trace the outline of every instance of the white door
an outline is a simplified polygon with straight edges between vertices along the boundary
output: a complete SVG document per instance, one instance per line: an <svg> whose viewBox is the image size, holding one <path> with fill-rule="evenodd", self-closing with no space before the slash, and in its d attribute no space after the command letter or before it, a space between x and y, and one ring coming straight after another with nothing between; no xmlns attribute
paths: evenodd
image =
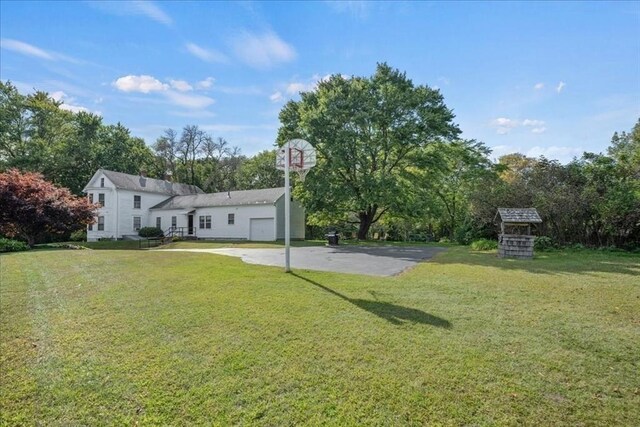
<svg viewBox="0 0 640 427"><path fill-rule="evenodd" d="M274 218L251 218L250 221L250 240L255 241L271 241L275 240L275 225Z"/></svg>

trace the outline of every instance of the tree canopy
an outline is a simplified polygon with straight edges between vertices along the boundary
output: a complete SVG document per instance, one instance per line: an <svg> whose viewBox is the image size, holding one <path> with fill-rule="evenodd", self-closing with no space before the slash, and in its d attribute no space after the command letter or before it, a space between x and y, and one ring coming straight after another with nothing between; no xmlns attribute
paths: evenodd
<svg viewBox="0 0 640 427"><path fill-rule="evenodd" d="M48 234L61 234L84 228L88 224L95 222L94 215L98 205L94 205L85 198L74 196L67 188L60 188L43 179L41 174L29 172L23 173L14 168L6 172L0 174L0 233L10 237L18 237L27 241L30 246L34 245L38 238Z"/></svg>
<svg viewBox="0 0 640 427"><path fill-rule="evenodd" d="M370 227L385 214L403 206L405 195L400 172L411 165L412 154L435 141L452 139L460 132L453 122L454 115L446 106L440 92L427 86L415 85L405 74L383 63L378 65L374 76L345 78L340 75L334 75L318 84L316 90L301 93L301 101L289 101L280 112L281 126L277 137L280 145L293 138L307 139L318 151L318 163L309 176L299 194L307 207L316 218L347 219L352 215L359 224L358 238L365 239Z"/></svg>

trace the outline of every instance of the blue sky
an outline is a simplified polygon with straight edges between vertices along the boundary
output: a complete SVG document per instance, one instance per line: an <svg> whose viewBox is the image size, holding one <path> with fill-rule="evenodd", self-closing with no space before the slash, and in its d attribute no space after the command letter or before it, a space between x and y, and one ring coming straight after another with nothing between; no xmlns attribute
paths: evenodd
<svg viewBox="0 0 640 427"><path fill-rule="evenodd" d="M494 157L515 151L567 161L585 151L605 151L613 131L629 130L640 116L640 2L539 3L421 2L240 2L0 2L0 78L12 81L21 91L44 90L65 103L67 109L99 112L107 123L121 122L150 145L168 126L177 129L193 123L241 148L243 154L250 155L273 146L278 126L277 114L287 99L297 99L299 90L310 90L318 80L330 74L371 75L380 61L405 71L414 82L440 88L466 138L481 140L494 150Z"/></svg>

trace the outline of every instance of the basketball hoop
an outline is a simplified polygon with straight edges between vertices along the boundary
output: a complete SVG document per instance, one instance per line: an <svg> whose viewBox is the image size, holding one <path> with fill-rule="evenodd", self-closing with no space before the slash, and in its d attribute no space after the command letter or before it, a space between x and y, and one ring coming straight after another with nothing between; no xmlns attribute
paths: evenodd
<svg viewBox="0 0 640 427"><path fill-rule="evenodd" d="M295 171L298 175L300 181L303 182L304 182L307 175L310 170L311 169L300 169Z"/></svg>
<svg viewBox="0 0 640 427"><path fill-rule="evenodd" d="M316 152L312 145L303 139L294 139L284 144L277 152L276 168L280 170L285 170L285 164L286 150L289 149L289 171L299 172L301 170L307 170L316 165Z"/></svg>
<svg viewBox="0 0 640 427"><path fill-rule="evenodd" d="M301 139L295 139L287 142L278 150L276 160L276 168L285 172L285 272L290 272L290 247L291 203L290 172L292 171L297 173L301 182L304 182L307 174L311 168L316 165L316 153L314 147L306 141Z"/></svg>

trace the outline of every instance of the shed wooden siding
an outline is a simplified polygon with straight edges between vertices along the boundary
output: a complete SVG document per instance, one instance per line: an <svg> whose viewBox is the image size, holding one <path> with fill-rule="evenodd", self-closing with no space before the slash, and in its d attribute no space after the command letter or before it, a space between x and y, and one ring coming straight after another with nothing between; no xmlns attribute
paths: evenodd
<svg viewBox="0 0 640 427"><path fill-rule="evenodd" d="M534 236L528 235L500 234L499 236L498 255L501 258L533 259Z"/></svg>

